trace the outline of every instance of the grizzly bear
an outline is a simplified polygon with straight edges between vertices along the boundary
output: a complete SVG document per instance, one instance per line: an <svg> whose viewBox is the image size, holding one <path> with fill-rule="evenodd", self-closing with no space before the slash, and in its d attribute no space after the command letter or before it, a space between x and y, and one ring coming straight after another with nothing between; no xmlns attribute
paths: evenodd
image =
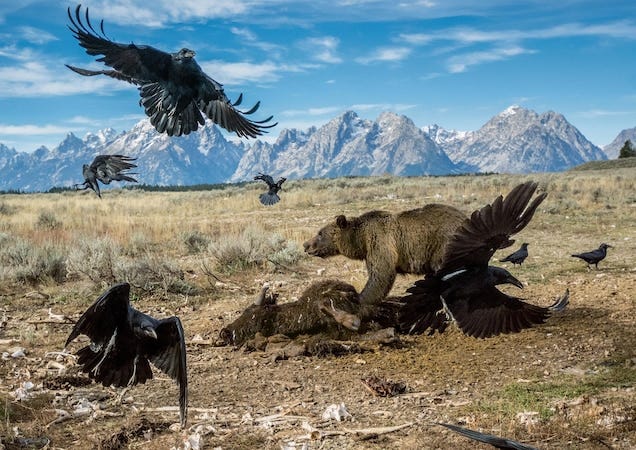
<svg viewBox="0 0 636 450"><path fill-rule="evenodd" d="M368 280L360 295L361 304L375 305L385 298L393 286L397 273L406 274L421 274L434 273L441 265L446 243L467 218L465 214L451 206L439 204L430 204L423 207L394 214L384 211L373 211L365 213L358 217L347 218L343 215L336 216L335 221L320 229L317 235L303 244L307 254L324 258L339 255L358 260L365 260L368 273Z"/></svg>

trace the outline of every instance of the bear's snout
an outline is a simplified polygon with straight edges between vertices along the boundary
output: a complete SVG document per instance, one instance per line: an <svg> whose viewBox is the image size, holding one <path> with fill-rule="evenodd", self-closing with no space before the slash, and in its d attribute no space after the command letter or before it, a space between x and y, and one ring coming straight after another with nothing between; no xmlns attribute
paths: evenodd
<svg viewBox="0 0 636 450"><path fill-rule="evenodd" d="M306 241L303 243L304 251L309 254L316 249L315 240L313 239L309 239L311 240Z"/></svg>

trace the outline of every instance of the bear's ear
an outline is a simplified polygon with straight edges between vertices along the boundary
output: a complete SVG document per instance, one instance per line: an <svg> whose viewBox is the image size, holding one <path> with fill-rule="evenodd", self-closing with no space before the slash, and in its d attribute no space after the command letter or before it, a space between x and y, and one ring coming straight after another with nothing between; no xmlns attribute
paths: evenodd
<svg viewBox="0 0 636 450"><path fill-rule="evenodd" d="M343 229L347 227L347 220L345 216L344 215L340 215L336 217L336 223L339 228Z"/></svg>

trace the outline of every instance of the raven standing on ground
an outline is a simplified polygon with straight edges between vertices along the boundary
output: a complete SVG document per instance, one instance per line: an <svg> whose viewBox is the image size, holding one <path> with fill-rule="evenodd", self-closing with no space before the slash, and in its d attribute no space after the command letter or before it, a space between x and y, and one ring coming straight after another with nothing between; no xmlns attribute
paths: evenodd
<svg viewBox="0 0 636 450"><path fill-rule="evenodd" d="M104 75L138 85L141 98L140 102L151 122L159 133L165 132L170 136L186 135L197 130L199 125L206 124L202 112L215 123L240 137L255 137L263 134L269 128L274 127L277 123L264 125L273 117L258 121L249 120L245 116L253 113L261 106L259 101L250 110L242 111L234 108L242 103L242 93L235 102L231 103L225 94L222 85L204 73L194 58L195 52L185 48L176 53L167 53L150 46L118 43L110 40L104 33L103 20L100 24L100 32L96 31L89 20L87 7L84 24L80 16L81 5L77 5L74 19L69 6L68 15L72 25L69 29L89 55L104 55L96 60L114 69L94 71L66 65L72 70L84 76Z"/></svg>
<svg viewBox="0 0 636 450"><path fill-rule="evenodd" d="M280 200L278 193L281 189L282 185L286 180L286 178L282 177L275 183L274 180L270 175L260 173L254 177L254 180L262 180L267 184L269 189L267 193L260 194L259 199L262 204L268 206L273 205L279 202Z"/></svg>
<svg viewBox="0 0 636 450"><path fill-rule="evenodd" d="M499 449L514 450L537 450L536 448L508 439L499 437L489 434L482 433L454 425L442 423L436 423L469 438L484 443L489 444Z"/></svg>
<svg viewBox="0 0 636 450"><path fill-rule="evenodd" d="M125 172L137 166L131 162L137 159L123 155L97 155L90 165L84 164L83 171L84 183L74 185L79 190L92 189L101 199L101 195L98 180L105 184L110 184L111 181L122 181L137 182L136 178L129 176L136 173ZM85 187L78 187L83 185Z"/></svg>
<svg viewBox="0 0 636 450"><path fill-rule="evenodd" d="M583 260L588 264L588 269L590 266L590 264L594 264L597 270L598 268L598 263L606 257L607 253L607 248L613 248L610 244L602 243L598 249L588 252L577 254L573 254L570 256L579 258Z"/></svg>
<svg viewBox="0 0 636 450"><path fill-rule="evenodd" d="M464 334L479 338L485 338L504 333L512 333L545 322L552 312L564 309L570 299L568 291L551 306L546 308L533 305L501 292L496 286L502 284L512 284L522 289L523 284L504 269L487 265L497 249L511 244L510 236L522 230L531 219L536 209L547 195L542 193L529 203L537 187L537 183L527 182L517 186L504 199L501 195L492 203L474 212L455 233L445 250L442 266L435 274L417 282L407 290L411 294L402 298L404 304L399 314L399 329L405 333L443 332L450 322L455 322Z"/></svg>
<svg viewBox="0 0 636 450"><path fill-rule="evenodd" d="M78 320L67 340L65 346L81 334L87 335L91 340L90 345L83 347L77 353L79 363L90 378L106 386L126 387L145 382L153 377L149 361L179 384L180 390L179 402L180 406L180 420L182 427L186 425L188 392L187 387L186 352L184 334L179 317L172 317L158 320L140 312L131 307L129 302L130 284L120 283L111 287L98 298Z"/></svg>
<svg viewBox="0 0 636 450"><path fill-rule="evenodd" d="M513 266L517 264L521 265L528 256L528 252L527 248L529 244L527 243L523 243L520 249L502 259L498 260L501 262L509 262L513 263Z"/></svg>

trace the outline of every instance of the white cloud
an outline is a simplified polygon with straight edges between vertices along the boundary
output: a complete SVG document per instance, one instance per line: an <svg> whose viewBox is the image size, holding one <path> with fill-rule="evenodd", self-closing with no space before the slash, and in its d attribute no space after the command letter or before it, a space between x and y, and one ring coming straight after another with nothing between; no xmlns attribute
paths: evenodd
<svg viewBox="0 0 636 450"><path fill-rule="evenodd" d="M19 28L20 38L31 43L38 44L43 44L47 43L51 41L58 40L58 38L52 34L48 32L34 27L28 26L23 26Z"/></svg>
<svg viewBox="0 0 636 450"><path fill-rule="evenodd" d="M591 119L603 117L609 117L630 115L634 115L636 113L633 111L618 111L612 110L594 109L582 111L576 115L586 118Z"/></svg>
<svg viewBox="0 0 636 450"><path fill-rule="evenodd" d="M376 50L368 56L356 58L356 61L362 64L368 64L376 62L398 62L408 57L411 53L413 49L406 47L384 47L376 49Z"/></svg>
<svg viewBox="0 0 636 450"><path fill-rule="evenodd" d="M69 131L68 127L63 127L55 125L39 125L29 124L15 125L1 124L0 122L0 134L4 135L15 136L49 135L53 135L62 133L66 133Z"/></svg>
<svg viewBox="0 0 636 450"><path fill-rule="evenodd" d="M316 107L305 109L301 109L285 110L281 112L281 116L294 117L310 116L333 115L345 109L341 106L328 106L326 107Z"/></svg>
<svg viewBox="0 0 636 450"><path fill-rule="evenodd" d="M35 61L28 61L17 65L8 67L0 67L0 97L31 97L68 95L89 93L94 94L108 94L115 90L133 89L132 85L101 76L93 77L82 77L65 68L59 69L59 61L52 65L56 70L53 70L43 62Z"/></svg>
<svg viewBox="0 0 636 450"><path fill-rule="evenodd" d="M204 71L213 78L223 85L237 85L249 83L270 83L278 81L284 72L301 72L316 67L311 65L294 65L280 64L270 61L266 61L262 63L240 62L208 61L200 63Z"/></svg>
<svg viewBox="0 0 636 450"><path fill-rule="evenodd" d="M484 31L472 28L454 28L439 30L432 33L403 33L398 36L397 41L413 45L424 45L439 41L451 41L466 45L493 42L512 42L537 39L537 40L589 36L616 38L636 39L636 25L629 21L622 21L604 24L588 25L576 23L563 24L548 28L523 30L514 29L490 31Z"/></svg>
<svg viewBox="0 0 636 450"><path fill-rule="evenodd" d="M306 40L300 45L306 48L311 57L319 61L330 64L342 63L342 58L336 54L339 45L339 41L337 38L330 36L324 36L322 37L314 37Z"/></svg>
<svg viewBox="0 0 636 450"><path fill-rule="evenodd" d="M447 61L448 70L452 73L458 73L465 72L468 67L471 66L489 62L499 61L523 54L534 53L534 51L515 46L511 47L497 48L490 50L467 53L451 57Z"/></svg>
<svg viewBox="0 0 636 450"><path fill-rule="evenodd" d="M243 44L247 44L260 49L268 53L273 52L281 52L285 48L277 44L272 43L259 40L258 36L248 28L231 27L230 32L235 35L242 39Z"/></svg>

